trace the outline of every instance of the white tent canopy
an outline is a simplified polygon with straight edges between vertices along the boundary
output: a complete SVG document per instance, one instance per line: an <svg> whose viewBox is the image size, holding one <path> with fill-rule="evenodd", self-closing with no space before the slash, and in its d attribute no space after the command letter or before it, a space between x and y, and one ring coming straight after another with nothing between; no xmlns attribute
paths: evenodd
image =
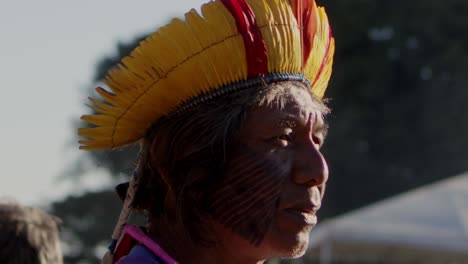
<svg viewBox="0 0 468 264"><path fill-rule="evenodd" d="M410 248L424 252L438 252L439 256L443 252L452 252L452 254L467 254L468 262L468 173L422 187L327 221L317 226L311 233L311 238L310 246L313 252L320 247L322 251L322 258L334 257L334 245L340 244L342 248L345 243L353 248L353 254L357 254L356 249L359 244L370 246L390 246L394 248ZM379 251L375 247L373 251Z"/></svg>

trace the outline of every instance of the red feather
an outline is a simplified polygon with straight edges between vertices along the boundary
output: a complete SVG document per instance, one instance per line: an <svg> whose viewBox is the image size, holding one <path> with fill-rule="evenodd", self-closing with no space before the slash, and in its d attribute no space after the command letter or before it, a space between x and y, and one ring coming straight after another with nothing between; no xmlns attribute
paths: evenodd
<svg viewBox="0 0 468 264"><path fill-rule="evenodd" d="M246 55L248 67L248 77L252 77L268 73L268 64L266 46L255 18L255 14L251 8L245 0L223 0L221 1L235 18L237 27L239 32L243 38L246 51Z"/></svg>
<svg viewBox="0 0 468 264"><path fill-rule="evenodd" d="M329 59L330 59L329 56L331 44L333 36L332 37L332 32L330 29L330 31L327 44L327 48L320 68L316 76L314 82L313 80L312 87L313 87L321 75L327 64Z"/></svg>
<svg viewBox="0 0 468 264"><path fill-rule="evenodd" d="M314 37L317 30L317 20L316 5L314 0L290 0L291 5L293 9L298 25L301 31L302 53L303 59L302 57L303 67L307 61L310 55L313 45Z"/></svg>

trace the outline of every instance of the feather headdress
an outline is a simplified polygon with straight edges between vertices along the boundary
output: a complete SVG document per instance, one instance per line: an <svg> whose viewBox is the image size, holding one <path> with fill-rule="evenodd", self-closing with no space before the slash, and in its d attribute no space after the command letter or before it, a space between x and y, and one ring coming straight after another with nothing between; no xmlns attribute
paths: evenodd
<svg viewBox="0 0 468 264"><path fill-rule="evenodd" d="M102 100L90 98L92 108L97 114L81 116L83 120L95 126L90 128L80 128L79 135L88 138L80 141L81 149L110 149L132 143L142 138L150 126L161 117L169 114L203 96L210 98L215 95L266 82L296 79L309 83L314 94L322 98L328 83L331 73L334 50L334 41L325 11L312 0L214 0L202 6L200 15L194 9L185 14L185 20L175 19L141 42L138 47L115 68L109 72L105 80L109 90L101 88L96 89Z"/></svg>

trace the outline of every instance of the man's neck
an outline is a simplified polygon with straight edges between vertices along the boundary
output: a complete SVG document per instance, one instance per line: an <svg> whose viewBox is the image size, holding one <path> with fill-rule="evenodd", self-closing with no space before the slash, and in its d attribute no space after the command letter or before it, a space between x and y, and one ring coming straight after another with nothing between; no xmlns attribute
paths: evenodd
<svg viewBox="0 0 468 264"><path fill-rule="evenodd" d="M228 244L231 240L226 237L222 237L218 234L211 238L210 242L204 243L197 243L192 240L185 229L180 224L170 223L167 221L157 220L150 224L148 228L151 238L157 242L168 254L182 264L216 264L220 263L229 264L259 264L264 263L264 260L255 259L250 257L246 254L235 245Z"/></svg>

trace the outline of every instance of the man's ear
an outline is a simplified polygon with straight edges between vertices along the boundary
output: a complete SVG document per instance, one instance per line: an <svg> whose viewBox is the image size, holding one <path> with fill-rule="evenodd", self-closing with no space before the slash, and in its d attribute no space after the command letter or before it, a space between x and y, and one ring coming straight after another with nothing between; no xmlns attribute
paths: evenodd
<svg viewBox="0 0 468 264"><path fill-rule="evenodd" d="M160 177L166 185L170 188L171 186L170 187L169 175L169 171L166 169L160 166L161 167L157 167L157 171Z"/></svg>
<svg viewBox="0 0 468 264"><path fill-rule="evenodd" d="M129 182L125 182L120 184L115 187L115 190L117 193L122 202L125 200L128 188L129 188Z"/></svg>
<svg viewBox="0 0 468 264"><path fill-rule="evenodd" d="M176 195L175 193L172 185L169 178L169 171L166 169L162 167L158 167L157 170L167 189L166 195L164 200L164 204L165 208L175 208L176 204Z"/></svg>

